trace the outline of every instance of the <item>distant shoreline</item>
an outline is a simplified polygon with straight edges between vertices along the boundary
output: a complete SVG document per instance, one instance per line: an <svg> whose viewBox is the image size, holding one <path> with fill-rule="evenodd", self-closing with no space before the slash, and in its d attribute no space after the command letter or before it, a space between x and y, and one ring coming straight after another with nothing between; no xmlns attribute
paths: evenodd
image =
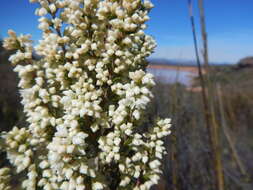
<svg viewBox="0 0 253 190"><path fill-rule="evenodd" d="M148 65L148 68L155 69L165 69L172 70L183 71L190 72L196 74L198 73L198 67L194 66L185 66L169 65L154 65L150 64L152 65Z"/></svg>

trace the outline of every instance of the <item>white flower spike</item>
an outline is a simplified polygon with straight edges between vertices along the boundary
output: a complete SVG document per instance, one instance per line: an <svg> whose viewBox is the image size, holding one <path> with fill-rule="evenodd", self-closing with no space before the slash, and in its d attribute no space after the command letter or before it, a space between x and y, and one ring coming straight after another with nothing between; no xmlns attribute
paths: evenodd
<svg viewBox="0 0 253 190"><path fill-rule="evenodd" d="M2 148L6 151L10 163L16 167L17 172L27 172L27 179L23 181L22 187L28 190L34 190L40 188L47 190L77 190L128 189L145 190L158 183L162 157L167 153L162 139L170 134L170 119L160 120L147 130L141 134L137 132L148 104L153 96L150 89L155 85L152 75L145 72L146 63L145 59L152 53L156 45L154 40L143 31L146 27L145 22L149 19L148 14L153 5L149 0L29 0L40 5L35 14L40 15L39 26L43 33L42 38L34 49L29 35L17 36L13 30L8 31L9 37L4 40L4 48L17 51L9 59L20 78L19 87L25 114L26 112L28 126L22 128L14 127L10 132L4 133L0 136L4 141ZM11 189L8 183L10 178L9 169L4 168L0 170L0 189Z"/></svg>

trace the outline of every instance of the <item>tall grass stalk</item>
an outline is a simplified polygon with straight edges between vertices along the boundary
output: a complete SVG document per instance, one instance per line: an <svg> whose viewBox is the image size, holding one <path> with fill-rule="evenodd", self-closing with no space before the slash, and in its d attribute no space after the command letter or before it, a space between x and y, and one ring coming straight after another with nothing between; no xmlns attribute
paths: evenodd
<svg viewBox="0 0 253 190"><path fill-rule="evenodd" d="M212 102L211 93L209 93L211 86L209 85L208 78L206 79L203 73L202 67L200 61L200 57L198 52L198 48L196 30L193 13L192 7L193 5L191 0L188 0L188 5L193 36L194 46L195 51L199 77L202 90L201 91L206 125L208 133L208 138L210 145L210 155L214 168L215 185L215 189L223 190L224 188L224 181L220 149L219 145L218 126L215 117L215 113L213 107L209 104ZM205 28L205 22L204 15L203 2L199 2L201 15L202 33L204 48L203 54L204 56L205 65L208 66L208 61L207 36Z"/></svg>
<svg viewBox="0 0 253 190"><path fill-rule="evenodd" d="M203 0L198 0L199 9L200 15L200 21L202 38L203 46L203 55L204 65L206 73L207 82L208 96L209 100L208 102L210 106L211 112L213 131L212 133L215 158L214 158L216 168L214 169L216 170L215 175L217 177L217 181L219 189L224 189L224 181L223 166L221 156L219 130L219 128L216 117L214 105L215 105L215 95L217 95L216 90L214 87L214 85L210 80L210 74L212 74L212 70L209 64L208 47L208 41L206 29L205 18L205 12L203 2Z"/></svg>
<svg viewBox="0 0 253 190"><path fill-rule="evenodd" d="M245 167L236 149L234 141L227 125L227 123L224 108L223 98L223 93L220 85L218 84L216 88L217 88L218 95L218 99L219 109L221 117L222 129L227 141L232 154L233 159L237 165L238 168L243 176L247 176L246 168Z"/></svg>
<svg viewBox="0 0 253 190"><path fill-rule="evenodd" d="M205 17L205 13L203 4L203 0L200 0L198 1L200 16L201 31L203 43L203 50L202 52L204 60L204 63L206 67L209 65L209 61L208 57L209 59L208 52L208 41L206 29Z"/></svg>

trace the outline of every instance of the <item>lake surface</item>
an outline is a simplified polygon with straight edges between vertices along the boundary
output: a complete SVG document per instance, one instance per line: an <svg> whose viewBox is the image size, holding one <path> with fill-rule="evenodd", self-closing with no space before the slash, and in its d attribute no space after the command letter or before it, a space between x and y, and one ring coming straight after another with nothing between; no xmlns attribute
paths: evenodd
<svg viewBox="0 0 253 190"><path fill-rule="evenodd" d="M155 68L147 68L147 72L152 73L154 76L156 81L159 82L167 84L171 84L177 82L181 83L187 86L190 86L192 78L196 76L196 74L192 72L188 71L183 71L181 70L179 71L175 69L171 69Z"/></svg>

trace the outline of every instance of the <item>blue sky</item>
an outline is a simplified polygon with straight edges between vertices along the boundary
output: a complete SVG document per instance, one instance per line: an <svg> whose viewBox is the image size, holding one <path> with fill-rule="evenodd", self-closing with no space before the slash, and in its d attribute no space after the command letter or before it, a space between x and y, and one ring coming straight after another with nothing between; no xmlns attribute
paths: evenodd
<svg viewBox="0 0 253 190"><path fill-rule="evenodd" d="M243 57L253 55L253 0L204 0L206 15L206 20L209 43L210 62L236 62ZM182 60L194 60L192 37L187 7L187 0L152 0L155 7L150 14L151 19L148 23L147 33L152 35L156 40L158 44L154 54L151 56L154 58L162 58ZM33 39L36 40L40 39L41 34L37 27L37 17L33 14L36 7L35 3L30 5L29 0L1 0L0 23L0 37L5 37L8 29L13 29L18 33L29 33L33 35ZM199 19L198 20L197 0L192 0L195 4L194 13L197 26Z"/></svg>

